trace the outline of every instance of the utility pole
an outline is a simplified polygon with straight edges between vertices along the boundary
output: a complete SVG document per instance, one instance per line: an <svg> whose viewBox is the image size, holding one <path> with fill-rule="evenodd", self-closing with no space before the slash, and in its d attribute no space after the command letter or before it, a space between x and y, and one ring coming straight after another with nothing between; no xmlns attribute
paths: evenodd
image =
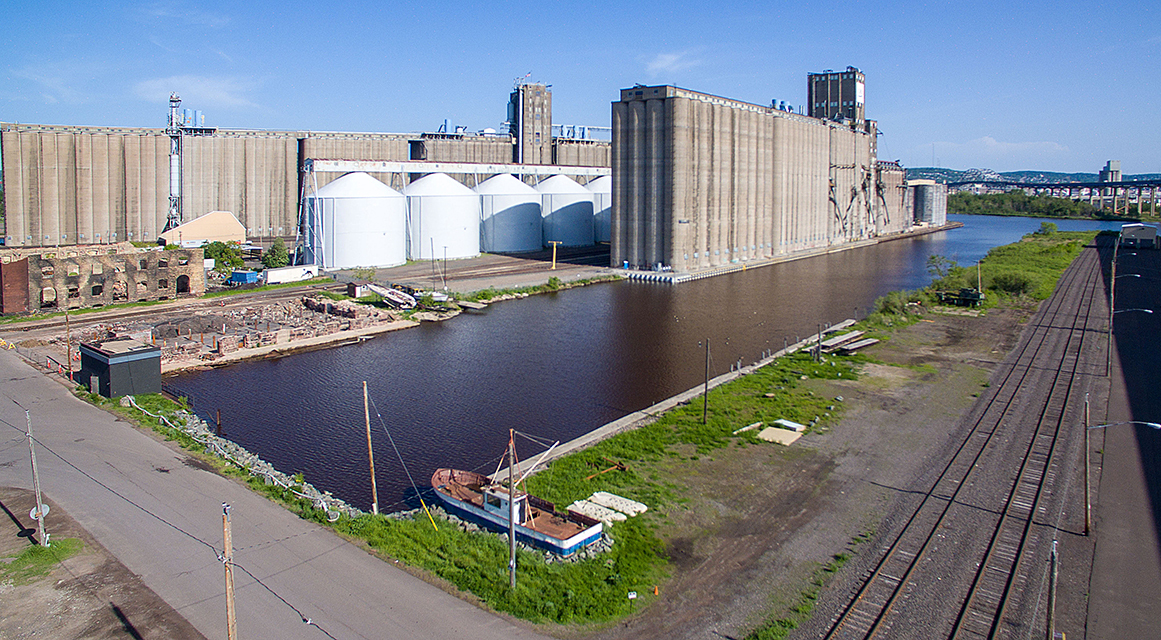
<svg viewBox="0 0 1161 640"><path fill-rule="evenodd" d="M228 640L237 640L235 603L234 598L234 585L232 569L232 535L229 514L230 506L226 503L222 503L223 511L223 528L224 544L223 561L225 569L225 583L227 636Z"/></svg>
<svg viewBox="0 0 1161 640"><path fill-rule="evenodd" d="M514 476L515 461L514 430L510 428L510 437L508 457L509 473L509 548L510 552L509 565L509 581L511 589L515 589L516 585L516 509L515 505L516 499L516 490Z"/></svg>
<svg viewBox="0 0 1161 640"><path fill-rule="evenodd" d="M44 517L49 508L43 504L38 472L38 468L34 445L30 415L30 411L26 410L27 435L30 451L31 463L34 479L34 489L36 504L31 515L38 521L38 536L41 546L49 547L49 540L44 528Z"/></svg>
<svg viewBox="0 0 1161 640"><path fill-rule="evenodd" d="M705 369L705 379L703 395L703 425L707 424L708 404L708 389L709 371L710 351L709 340L707 337L706 342Z"/></svg>
<svg viewBox="0 0 1161 640"><path fill-rule="evenodd" d="M66 339L66 357L68 364L69 383L73 383L73 372L71 346L71 334L68 308L69 310L68 296L67 287L66 289L65 309Z"/></svg>
<svg viewBox="0 0 1161 640"><path fill-rule="evenodd" d="M1084 520L1084 533L1086 537L1090 535L1091 522L1090 473L1090 439L1088 427L1090 423L1089 402L1089 393L1085 394L1085 414L1083 427L1084 433L1084 470L1085 474L1084 481L1085 505Z"/></svg>
<svg viewBox="0 0 1161 640"><path fill-rule="evenodd" d="M369 413L367 382L363 380L363 389L366 429L372 494L372 511L374 515L378 515L376 479L375 475Z"/></svg>

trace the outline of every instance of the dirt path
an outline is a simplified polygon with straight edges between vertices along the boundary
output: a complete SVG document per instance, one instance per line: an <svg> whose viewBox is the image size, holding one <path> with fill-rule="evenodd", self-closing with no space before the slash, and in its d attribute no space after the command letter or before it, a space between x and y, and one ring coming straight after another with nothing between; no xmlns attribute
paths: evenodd
<svg viewBox="0 0 1161 640"><path fill-rule="evenodd" d="M72 538L83 542L80 552L58 564L46 575L27 582L0 579L0 638L51 638L61 640L81 638L131 638L204 639L189 623L98 543L61 508L50 500L45 501L51 506L44 523L52 542ZM0 554L0 558L11 558L25 550L36 533L36 522L28 517L35 501L32 491L0 486ZM0 571L7 562L0 559Z"/></svg>
<svg viewBox="0 0 1161 640"><path fill-rule="evenodd" d="M770 615L782 615L795 605L818 567L849 548L851 540L861 534L875 535L879 522L907 504L910 490L923 475L928 461L950 446L950 431L962 413L971 407L993 369L1014 344L1026 313L995 310L984 316L928 314L928 319L900 330L867 353L883 364L866 365L858 382L808 380L812 390L825 397L843 397L844 418L832 428L806 436L790 448L771 446L727 447L707 457L688 456L668 465L668 480L688 483L683 503L672 509L659 531L668 544L674 574L655 603L637 616L594 635L600 638L741 638Z"/></svg>

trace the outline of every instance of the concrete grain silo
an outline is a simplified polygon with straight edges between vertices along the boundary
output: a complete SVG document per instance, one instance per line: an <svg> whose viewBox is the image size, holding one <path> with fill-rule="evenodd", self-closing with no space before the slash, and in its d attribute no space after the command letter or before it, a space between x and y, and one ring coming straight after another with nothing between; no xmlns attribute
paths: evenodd
<svg viewBox="0 0 1161 640"><path fill-rule="evenodd" d="M567 176L556 175L538 184L536 189L541 193L544 243L558 241L563 246L586 246L594 244L593 193Z"/></svg>
<svg viewBox="0 0 1161 640"><path fill-rule="evenodd" d="M403 195L367 174L358 172L347 174L325 185L307 199L305 227L305 258L307 263L317 264L327 269L343 269L359 267L383 267L403 264L406 260L406 200Z"/></svg>
<svg viewBox="0 0 1161 640"><path fill-rule="evenodd" d="M505 253L537 251L543 247L543 238L540 193L509 174L500 174L488 179L475 187L474 191L480 195L481 210L480 241L482 251Z"/></svg>
<svg viewBox="0 0 1161 640"><path fill-rule="evenodd" d="M480 253L480 198L475 192L445 174L437 173L425 176L407 186L403 191L407 198L407 221L408 257L413 260L454 259L473 257Z"/></svg>
<svg viewBox="0 0 1161 640"><path fill-rule="evenodd" d="M612 181L611 176L602 176L585 185L588 190L593 193L595 239L597 243L606 243L611 242Z"/></svg>

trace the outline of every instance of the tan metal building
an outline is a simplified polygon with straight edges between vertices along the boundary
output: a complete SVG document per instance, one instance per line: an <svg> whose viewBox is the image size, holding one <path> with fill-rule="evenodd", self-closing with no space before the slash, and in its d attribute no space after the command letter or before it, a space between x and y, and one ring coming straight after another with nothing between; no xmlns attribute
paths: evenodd
<svg viewBox="0 0 1161 640"><path fill-rule="evenodd" d="M182 245L186 243L196 243L191 246L199 246L203 243L210 242L231 242L244 243L246 239L246 229L230 211L213 211L162 233L160 237L168 244Z"/></svg>

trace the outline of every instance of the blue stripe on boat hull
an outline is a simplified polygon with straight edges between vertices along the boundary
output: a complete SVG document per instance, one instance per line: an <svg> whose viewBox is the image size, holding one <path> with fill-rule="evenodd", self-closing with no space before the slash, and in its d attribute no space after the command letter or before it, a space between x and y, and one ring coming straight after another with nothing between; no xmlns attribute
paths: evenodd
<svg viewBox="0 0 1161 640"><path fill-rule="evenodd" d="M563 556L573 555L580 548L598 542L602 533L602 526L598 524L582 532L583 538L577 540L578 536L574 536L568 540L562 541L520 525L516 526L517 540L522 541ZM487 512L473 505L466 504L448 496L437 490L436 495L452 510L465 519L499 533L508 533L508 520L499 521Z"/></svg>

